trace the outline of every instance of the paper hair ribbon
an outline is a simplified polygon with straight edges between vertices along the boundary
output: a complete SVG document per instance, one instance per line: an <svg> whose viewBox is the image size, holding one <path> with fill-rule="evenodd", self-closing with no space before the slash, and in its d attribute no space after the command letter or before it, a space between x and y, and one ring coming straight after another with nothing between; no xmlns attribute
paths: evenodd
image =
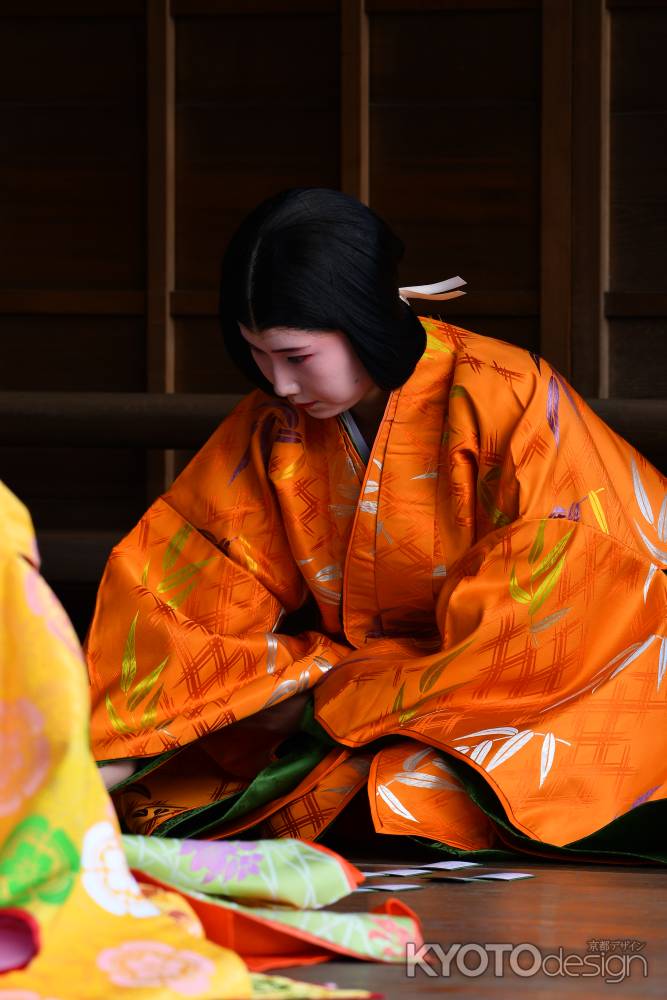
<svg viewBox="0 0 667 1000"><path fill-rule="evenodd" d="M457 276L435 283L416 286L407 286L399 288L399 297L408 304L409 299L422 299L440 301L455 298L467 294L459 289L467 282L459 276Z"/></svg>

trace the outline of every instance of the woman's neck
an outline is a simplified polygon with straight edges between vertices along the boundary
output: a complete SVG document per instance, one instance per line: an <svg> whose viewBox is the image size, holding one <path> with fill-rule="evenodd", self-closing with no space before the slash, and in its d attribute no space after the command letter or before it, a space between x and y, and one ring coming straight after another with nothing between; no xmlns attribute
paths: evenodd
<svg viewBox="0 0 667 1000"><path fill-rule="evenodd" d="M372 446L383 417L390 392L374 386L359 402L352 407L350 411L358 428L369 446Z"/></svg>

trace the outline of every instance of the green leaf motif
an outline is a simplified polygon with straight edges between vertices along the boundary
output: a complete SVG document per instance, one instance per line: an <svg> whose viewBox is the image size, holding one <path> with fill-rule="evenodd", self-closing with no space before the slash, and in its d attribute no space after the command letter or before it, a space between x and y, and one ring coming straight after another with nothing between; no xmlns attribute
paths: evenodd
<svg viewBox="0 0 667 1000"><path fill-rule="evenodd" d="M559 540L556 544L532 572L530 580L534 580L548 570L558 561L567 545L575 528L571 528L564 537Z"/></svg>
<svg viewBox="0 0 667 1000"><path fill-rule="evenodd" d="M126 735L135 731L125 723L118 714L107 691L105 698L105 703L107 711L112 727L121 735Z"/></svg>
<svg viewBox="0 0 667 1000"><path fill-rule="evenodd" d="M510 523L510 518L495 506L495 498L491 489L488 484L489 480L485 478L478 480L477 490L478 496L481 503L495 527L503 527Z"/></svg>
<svg viewBox="0 0 667 1000"><path fill-rule="evenodd" d="M159 689L155 693L147 705L141 719L141 726L144 728L148 728L154 725L156 718L158 702L162 694L164 685L160 685Z"/></svg>
<svg viewBox="0 0 667 1000"><path fill-rule="evenodd" d="M450 398L463 397L468 397L468 392L464 385L457 384L453 385L450 391Z"/></svg>
<svg viewBox="0 0 667 1000"><path fill-rule="evenodd" d="M419 685L421 693L425 693L431 689L440 677L445 668L471 645L473 640L470 640L459 648L452 651L425 670L421 676Z"/></svg>
<svg viewBox="0 0 667 1000"><path fill-rule="evenodd" d="M535 539L528 555L528 562L532 565L537 561L542 553L544 545L544 541L546 518L540 522L540 525Z"/></svg>
<svg viewBox="0 0 667 1000"><path fill-rule="evenodd" d="M149 569L150 565L150 557L145 565L142 573L141 582L142 586L146 587L148 582Z"/></svg>
<svg viewBox="0 0 667 1000"><path fill-rule="evenodd" d="M137 685L128 700L127 706L130 711L133 711L154 686L161 674L169 658L168 654L157 667L141 681Z"/></svg>
<svg viewBox="0 0 667 1000"><path fill-rule="evenodd" d="M193 529L191 525L186 522L173 536L167 546L163 555L162 566L165 573L171 569L179 557Z"/></svg>
<svg viewBox="0 0 667 1000"><path fill-rule="evenodd" d="M183 603L194 589L197 583L196 579L190 582L184 589L176 594L166 602L169 607L176 610Z"/></svg>
<svg viewBox="0 0 667 1000"><path fill-rule="evenodd" d="M516 573L516 563L512 568L509 587L511 596L517 602L525 604L530 604L532 597L530 593L526 591L519 585Z"/></svg>
<svg viewBox="0 0 667 1000"><path fill-rule="evenodd" d="M136 628L139 611L137 611L130 626L124 649L121 666L120 687L123 693L127 693L131 686L135 676L137 668L136 657Z"/></svg>
<svg viewBox="0 0 667 1000"><path fill-rule="evenodd" d="M556 585L565 564L566 556L565 553L556 565L544 579L535 592L529 606L529 613L532 617L544 603Z"/></svg>
<svg viewBox="0 0 667 1000"><path fill-rule="evenodd" d="M194 575L200 572L201 568L211 562L214 557L196 562L187 564L166 577L156 587L158 593L163 593L185 583Z"/></svg>
<svg viewBox="0 0 667 1000"><path fill-rule="evenodd" d="M402 711L403 705L403 701L405 684L403 683L400 688L395 698L392 708L391 712L397 712Z"/></svg>

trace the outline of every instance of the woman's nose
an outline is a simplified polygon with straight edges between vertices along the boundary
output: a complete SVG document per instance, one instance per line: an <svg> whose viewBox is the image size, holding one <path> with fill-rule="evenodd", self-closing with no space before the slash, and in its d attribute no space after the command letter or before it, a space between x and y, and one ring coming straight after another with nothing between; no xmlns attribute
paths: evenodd
<svg viewBox="0 0 667 1000"><path fill-rule="evenodd" d="M272 382L275 394L282 397L286 396L297 395L299 390L298 383L293 373L279 365L274 366Z"/></svg>

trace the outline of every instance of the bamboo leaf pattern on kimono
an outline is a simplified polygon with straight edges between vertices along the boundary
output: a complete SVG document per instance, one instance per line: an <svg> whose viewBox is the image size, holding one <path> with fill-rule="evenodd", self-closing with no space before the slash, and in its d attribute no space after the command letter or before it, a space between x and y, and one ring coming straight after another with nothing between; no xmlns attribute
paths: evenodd
<svg viewBox="0 0 667 1000"><path fill-rule="evenodd" d="M428 352L432 351L436 353L443 353L452 354L453 352L450 347L442 343L434 336L429 331L427 325L425 327L427 338L426 354L428 357Z"/></svg>
<svg viewBox="0 0 667 1000"><path fill-rule="evenodd" d="M653 578L658 568L655 563L651 563L648 570L644 585L643 591L643 595L644 603L646 604L649 589Z"/></svg>
<svg viewBox="0 0 667 1000"><path fill-rule="evenodd" d="M541 360L539 355L533 352L529 352L531 358L537 369L538 373L542 374L541 373Z"/></svg>
<svg viewBox="0 0 667 1000"><path fill-rule="evenodd" d="M555 738L552 733L548 733L544 736L541 753L540 778L539 787L541 788L552 766L555 753Z"/></svg>
<svg viewBox="0 0 667 1000"><path fill-rule="evenodd" d="M304 466L306 459L305 452L302 452L302 454L285 468L279 472L272 473L271 478L274 481L280 481L290 479Z"/></svg>
<svg viewBox="0 0 667 1000"><path fill-rule="evenodd" d="M248 466L250 460L251 448L249 444L238 463L231 476L228 485L231 485L240 473Z"/></svg>
<svg viewBox="0 0 667 1000"><path fill-rule="evenodd" d="M510 582L509 587L512 598L519 603L530 604L532 597L530 593L521 588L518 582L516 571L516 563L512 568L510 578Z"/></svg>
<svg viewBox="0 0 667 1000"><path fill-rule="evenodd" d="M146 587L148 582L150 564L151 560L149 558L144 567L142 572L141 581L142 586Z"/></svg>
<svg viewBox="0 0 667 1000"><path fill-rule="evenodd" d="M501 764L507 761L532 739L535 734L532 730L525 730L516 733L512 736L499 748L486 766L486 771L491 771Z"/></svg>
<svg viewBox="0 0 667 1000"><path fill-rule="evenodd" d="M559 389L558 382L553 374L550 377L548 386L547 405L546 415L549 426L554 436L556 447L558 447L560 434L559 425Z"/></svg>
<svg viewBox="0 0 667 1000"><path fill-rule="evenodd" d="M531 580L534 580L548 570L558 561L567 545L574 530L574 528L568 531L554 546L531 573Z"/></svg>
<svg viewBox="0 0 667 1000"><path fill-rule="evenodd" d="M166 602L167 606L176 609L183 603L194 589L197 583L196 579L190 582L185 588L173 596Z"/></svg>
<svg viewBox="0 0 667 1000"><path fill-rule="evenodd" d="M631 457L631 467L635 497L638 506L645 520L650 524L654 524L654 517L649 498L642 481L634 457Z"/></svg>
<svg viewBox="0 0 667 1000"><path fill-rule="evenodd" d="M147 728L152 727L155 722L157 711L157 707L162 694L164 685L160 685L159 689L155 693L148 703L142 716L141 721L142 727Z"/></svg>
<svg viewBox="0 0 667 1000"><path fill-rule="evenodd" d="M518 734L518 729L515 727L502 726L474 732L458 737L458 739L470 739L482 736L513 736Z"/></svg>
<svg viewBox="0 0 667 1000"><path fill-rule="evenodd" d="M137 706L148 694L158 680L168 661L170 655L167 655L157 667L141 681L137 685L128 698L127 705L129 711L133 711Z"/></svg>
<svg viewBox="0 0 667 1000"><path fill-rule="evenodd" d="M662 503L659 515L657 528L658 536L661 541L667 541L667 495L666 493Z"/></svg>
<svg viewBox="0 0 667 1000"><path fill-rule="evenodd" d="M165 578L158 584L156 589L158 593L164 593L188 581L194 575L200 572L203 567L212 561L214 557L210 557L207 559L188 564L175 571Z"/></svg>
<svg viewBox="0 0 667 1000"><path fill-rule="evenodd" d="M121 735L125 735L134 732L120 717L116 711L114 706L108 693L105 694L105 702L106 708L111 724L115 731Z"/></svg>
<svg viewBox="0 0 667 1000"><path fill-rule="evenodd" d="M421 676L419 686L421 694L431 689L440 677L446 666L467 649L471 645L473 640L470 640L459 648L452 651L425 670Z"/></svg>
<svg viewBox="0 0 667 1000"><path fill-rule="evenodd" d="M404 785L419 788L428 788L446 790L460 791L461 788L444 778L437 775L432 775L425 772L406 772L402 771L397 773L391 780Z"/></svg>
<svg viewBox="0 0 667 1000"><path fill-rule="evenodd" d="M458 384L453 385L450 391L450 398L464 397L468 397L468 392L465 386Z"/></svg>
<svg viewBox="0 0 667 1000"><path fill-rule="evenodd" d="M510 518L495 505L495 497L490 484L500 476L500 467L494 467L482 478L478 479L477 490L477 494L480 501L495 527L503 527L510 523Z"/></svg>
<svg viewBox="0 0 667 1000"><path fill-rule="evenodd" d="M403 769L406 771L413 771L423 760L434 752L431 747L426 747L408 756L403 762Z"/></svg>
<svg viewBox="0 0 667 1000"><path fill-rule="evenodd" d="M266 674L273 674L275 670L277 660L278 642L276 636L271 633L266 633L265 637L267 646L266 663Z"/></svg>
<svg viewBox="0 0 667 1000"><path fill-rule="evenodd" d="M651 556L657 563L662 564L667 563L667 551L660 549L651 542L645 534L636 520L633 521L645 545Z"/></svg>
<svg viewBox="0 0 667 1000"><path fill-rule="evenodd" d="M409 820L413 822L417 822L416 818L412 815L391 790L385 785L379 785L377 789L377 794L385 803L391 811L405 819Z"/></svg>
<svg viewBox="0 0 667 1000"><path fill-rule="evenodd" d="M542 519L535 538L528 555L528 562L532 565L537 561L542 553L544 545L544 540L546 521L548 519Z"/></svg>
<svg viewBox="0 0 667 1000"><path fill-rule="evenodd" d="M136 628L139 612L137 611L131 623L127 638L125 643L121 666L120 686L122 693L127 693L131 686L137 671L136 652Z"/></svg>
<svg viewBox="0 0 667 1000"><path fill-rule="evenodd" d="M530 632L534 634L538 633L551 627L571 611L571 607L567 607L559 610L538 621L531 624L530 628Z"/></svg>
<svg viewBox="0 0 667 1000"><path fill-rule="evenodd" d="M193 530L192 525L186 522L173 536L169 542L163 555L162 566L165 574L171 569L181 554L189 536Z"/></svg>
<svg viewBox="0 0 667 1000"><path fill-rule="evenodd" d="M333 664L324 657L318 655L314 657L313 662L315 666L319 669L322 674L326 673L333 668Z"/></svg>
<svg viewBox="0 0 667 1000"><path fill-rule="evenodd" d="M544 579L536 590L534 594L528 609L530 615L533 616L545 602L556 585L565 563L566 555L564 554L558 563Z"/></svg>
<svg viewBox="0 0 667 1000"><path fill-rule="evenodd" d="M628 648L632 650L622 661L610 675L609 680L611 680L633 662L648 649L658 636L652 633L649 638L639 645L635 644Z"/></svg>
<svg viewBox="0 0 667 1000"><path fill-rule="evenodd" d="M659 689L667 669L667 637L661 637L658 667L658 675L657 688Z"/></svg>
<svg viewBox="0 0 667 1000"><path fill-rule="evenodd" d="M403 709L403 702L405 683L403 683L397 693L391 709L393 713L397 712L401 712Z"/></svg>
<svg viewBox="0 0 667 1000"><path fill-rule="evenodd" d="M484 740L475 747L470 754L470 759L477 763L481 764L485 759L490 751L493 747L493 740Z"/></svg>
<svg viewBox="0 0 667 1000"><path fill-rule="evenodd" d="M603 488L591 492L588 495L589 500L592 511L601 530L608 534L609 531L606 517L600 501L597 495Z"/></svg>
<svg viewBox="0 0 667 1000"><path fill-rule="evenodd" d="M298 682L293 679L288 679L278 684L270 696L264 704L263 708L269 708L283 698L296 692L297 690Z"/></svg>

